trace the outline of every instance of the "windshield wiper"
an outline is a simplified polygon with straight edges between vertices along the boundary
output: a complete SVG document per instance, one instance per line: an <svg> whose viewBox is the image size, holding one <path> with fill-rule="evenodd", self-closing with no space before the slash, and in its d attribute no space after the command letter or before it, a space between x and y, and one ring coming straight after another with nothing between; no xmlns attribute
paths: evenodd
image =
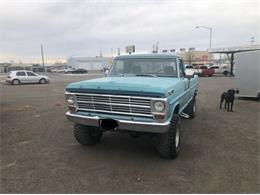
<svg viewBox="0 0 260 195"><path fill-rule="evenodd" d="M124 73L126 74L119 73L121 74L117 74L117 76L125 77L128 76L135 76L135 74L131 73Z"/></svg>
<svg viewBox="0 0 260 195"><path fill-rule="evenodd" d="M158 77L156 75L150 74L136 74L136 76L141 76L154 77Z"/></svg>

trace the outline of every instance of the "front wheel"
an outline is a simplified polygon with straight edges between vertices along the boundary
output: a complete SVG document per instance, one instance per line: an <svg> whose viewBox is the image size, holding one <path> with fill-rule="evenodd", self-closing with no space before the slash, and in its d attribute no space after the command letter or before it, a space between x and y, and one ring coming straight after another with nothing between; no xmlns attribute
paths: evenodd
<svg viewBox="0 0 260 195"><path fill-rule="evenodd" d="M170 127L167 133L162 134L158 135L157 151L158 151L161 156L166 158L173 159L177 157L179 153L180 149L181 133L181 123L180 118L178 114L174 114L172 119L171 122Z"/></svg>
<svg viewBox="0 0 260 195"><path fill-rule="evenodd" d="M43 79L40 79L39 83L42 84L46 84L47 83L46 79L42 78Z"/></svg>
<svg viewBox="0 0 260 195"><path fill-rule="evenodd" d="M91 127L86 126L78 124L75 124L74 127L74 135L76 139L80 144L85 145L94 145L99 143L103 134L103 132L99 129L95 129L93 126L91 130Z"/></svg>
<svg viewBox="0 0 260 195"><path fill-rule="evenodd" d="M20 83L21 82L17 79L15 79L12 81L12 85L19 85Z"/></svg>

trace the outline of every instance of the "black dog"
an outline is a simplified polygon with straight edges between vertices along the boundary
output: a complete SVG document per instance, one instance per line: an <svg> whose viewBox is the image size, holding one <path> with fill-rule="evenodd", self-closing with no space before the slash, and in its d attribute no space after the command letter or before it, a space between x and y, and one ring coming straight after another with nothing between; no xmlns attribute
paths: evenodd
<svg viewBox="0 0 260 195"><path fill-rule="evenodd" d="M233 112L233 107L235 96L236 91L234 89L230 89L226 92L225 92L221 95L220 108L220 109L222 108L222 104L225 99L224 109L225 107L225 110L227 106L227 110L229 113L229 111Z"/></svg>

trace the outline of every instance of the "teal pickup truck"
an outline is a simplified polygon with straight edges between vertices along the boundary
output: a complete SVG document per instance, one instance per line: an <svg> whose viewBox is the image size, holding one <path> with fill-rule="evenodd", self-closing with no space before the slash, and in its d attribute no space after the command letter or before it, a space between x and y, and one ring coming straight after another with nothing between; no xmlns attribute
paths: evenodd
<svg viewBox="0 0 260 195"><path fill-rule="evenodd" d="M198 87L198 77L191 72L185 71L185 67L182 60L179 56L172 54L134 54L130 55L122 55L115 58L107 77L73 83L68 85L65 92L66 100L69 109L66 113L67 118L74 123L74 134L77 141L83 145L93 145L99 143L104 132L111 131L126 132L133 136L137 136L143 134L150 134L156 143L156 148L161 156L172 159L178 156L180 150L181 132L181 118L194 118L196 110L196 98Z"/></svg>

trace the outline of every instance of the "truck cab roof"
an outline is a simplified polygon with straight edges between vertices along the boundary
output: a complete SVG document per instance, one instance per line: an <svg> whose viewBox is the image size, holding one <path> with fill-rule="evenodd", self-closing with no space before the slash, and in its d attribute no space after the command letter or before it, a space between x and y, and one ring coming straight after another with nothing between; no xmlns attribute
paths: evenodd
<svg viewBox="0 0 260 195"><path fill-rule="evenodd" d="M117 56L115 59L124 59L128 58L126 59L133 58L174 58L179 57L179 58L181 57L174 53L148 53L144 54L138 53L139 54L135 53L132 53L134 54L129 54Z"/></svg>

